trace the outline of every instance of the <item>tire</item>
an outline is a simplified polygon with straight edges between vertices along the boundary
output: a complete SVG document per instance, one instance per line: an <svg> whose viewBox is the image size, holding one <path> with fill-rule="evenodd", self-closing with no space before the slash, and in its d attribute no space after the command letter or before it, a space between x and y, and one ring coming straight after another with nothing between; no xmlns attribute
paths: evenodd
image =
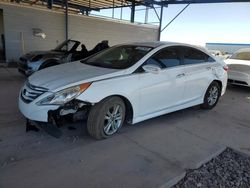
<svg viewBox="0 0 250 188"><path fill-rule="evenodd" d="M108 138L112 136L122 127L125 117L126 114L125 109L126 111L125 105L122 99L118 97L109 97L96 104L91 108L88 116L87 125L87 129L89 134L96 139L101 139Z"/></svg>
<svg viewBox="0 0 250 188"><path fill-rule="evenodd" d="M209 85L209 86L206 92L204 97L204 101L202 105L201 104L201 108L206 109L211 109L215 107L218 102L219 99L221 94L221 88L218 82L214 81Z"/></svg>

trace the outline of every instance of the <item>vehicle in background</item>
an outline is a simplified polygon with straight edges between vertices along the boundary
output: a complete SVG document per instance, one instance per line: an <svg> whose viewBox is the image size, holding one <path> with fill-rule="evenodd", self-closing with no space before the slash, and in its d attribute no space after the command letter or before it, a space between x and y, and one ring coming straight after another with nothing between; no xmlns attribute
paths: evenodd
<svg viewBox="0 0 250 188"><path fill-rule="evenodd" d="M212 109L216 105L221 95L225 94L227 83L227 69L226 64L222 61L212 57L206 50L194 46L178 43L156 42L133 43L115 46L83 60L71 63L48 68L37 72L29 77L27 81L20 91L19 100L19 108L23 115L28 119L39 123L43 127L53 127L60 126L55 122L59 122L66 115L71 114L75 114L80 111L87 115L87 128L90 135L97 139L108 138L117 132L122 126L125 121L132 124L151 118L182 109L201 104L201 108Z"/></svg>
<svg viewBox="0 0 250 188"><path fill-rule="evenodd" d="M18 64L18 71L27 76L28 76L37 71L45 68L53 66L78 60L83 59L100 51L104 49L109 48L108 41L103 41L97 44L92 50L88 51L85 45L83 43L81 46L81 50L77 50L81 43L79 41L73 40L66 40L57 46L55 49L47 51L36 51L28 53L20 57Z"/></svg>
<svg viewBox="0 0 250 188"><path fill-rule="evenodd" d="M228 66L229 67L228 76L228 83L238 85L246 86L250 87L250 48L243 48L245 49L241 49L235 52L229 59L225 60L225 62Z"/></svg>
<svg viewBox="0 0 250 188"><path fill-rule="evenodd" d="M223 60L228 59L231 55L226 52L222 52L218 50L209 50L209 51L212 55L217 57Z"/></svg>

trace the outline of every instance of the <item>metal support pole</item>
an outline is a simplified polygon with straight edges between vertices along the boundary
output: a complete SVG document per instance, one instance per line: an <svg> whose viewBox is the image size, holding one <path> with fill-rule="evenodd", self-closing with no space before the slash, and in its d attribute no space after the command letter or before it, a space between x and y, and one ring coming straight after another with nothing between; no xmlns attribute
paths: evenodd
<svg viewBox="0 0 250 188"><path fill-rule="evenodd" d="M164 8L162 4L161 6L160 13L159 22L158 35L158 41L160 41L161 35L162 19L163 15L163 8Z"/></svg>
<svg viewBox="0 0 250 188"><path fill-rule="evenodd" d="M178 19L179 14L180 16L181 14L190 4L190 3L186 5L174 18L162 29L161 28L161 32L165 30L177 17Z"/></svg>
<svg viewBox="0 0 250 188"><path fill-rule="evenodd" d="M133 23L134 23L135 13L135 0L132 0L131 13L131 20L129 20Z"/></svg>
<svg viewBox="0 0 250 188"><path fill-rule="evenodd" d="M121 7L120 14L120 18L122 21L123 13L123 7Z"/></svg>
<svg viewBox="0 0 250 188"><path fill-rule="evenodd" d="M112 13L112 18L114 18L114 0L113 0L113 4Z"/></svg>
<svg viewBox="0 0 250 188"><path fill-rule="evenodd" d="M65 0L65 35L66 33L65 37L67 41L68 39L68 0Z"/></svg>
<svg viewBox="0 0 250 188"><path fill-rule="evenodd" d="M121 21L122 20L123 12L123 6L122 8L123 4L123 0L121 2L121 4L120 17Z"/></svg>
<svg viewBox="0 0 250 188"><path fill-rule="evenodd" d="M48 0L47 3L47 8L52 9L53 4L53 0Z"/></svg>
<svg viewBox="0 0 250 188"><path fill-rule="evenodd" d="M145 14L145 22L143 23L147 24L148 22L148 17L149 7L146 7Z"/></svg>
<svg viewBox="0 0 250 188"><path fill-rule="evenodd" d="M86 15L89 16L90 11L89 11L91 8L91 0L89 0L89 10L86 10Z"/></svg>
<svg viewBox="0 0 250 188"><path fill-rule="evenodd" d="M152 7L154 11L156 16L157 16L157 17L160 22L160 18L154 6Z"/></svg>

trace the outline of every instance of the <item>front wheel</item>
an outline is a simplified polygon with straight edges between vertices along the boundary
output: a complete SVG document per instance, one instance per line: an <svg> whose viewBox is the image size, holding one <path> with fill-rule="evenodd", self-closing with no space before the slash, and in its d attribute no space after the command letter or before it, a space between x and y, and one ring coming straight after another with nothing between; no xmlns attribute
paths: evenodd
<svg viewBox="0 0 250 188"><path fill-rule="evenodd" d="M125 117L125 105L122 99L118 97L111 97L106 99L105 99L98 103L93 106L90 111L87 122L87 129L90 135L96 139L100 139L107 138L113 135L122 127Z"/></svg>
<svg viewBox="0 0 250 188"><path fill-rule="evenodd" d="M204 97L204 101L202 105L200 106L204 109L211 109L216 106L217 103L220 97L221 92L221 88L218 82L212 82L209 86L206 92Z"/></svg>

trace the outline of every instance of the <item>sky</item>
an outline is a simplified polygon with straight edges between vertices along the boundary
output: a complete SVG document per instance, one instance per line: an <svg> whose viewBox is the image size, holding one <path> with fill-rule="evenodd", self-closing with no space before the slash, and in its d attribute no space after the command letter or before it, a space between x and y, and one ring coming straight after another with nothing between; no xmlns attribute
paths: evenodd
<svg viewBox="0 0 250 188"><path fill-rule="evenodd" d="M205 46L205 43L211 42L220 43L241 43L250 44L250 2L248 3L228 3L206 4L192 4L170 25L162 32L161 37L161 41L172 41L188 43L198 45ZM168 23L187 5L170 5L166 8L164 8L163 21L163 27ZM145 11L136 11L135 20L137 22L144 22L145 15ZM153 10L149 10L148 22L158 22L157 18ZM123 8L123 19L130 20L130 8ZM112 16L112 10L104 10L98 13L94 11L94 14L100 14L106 16ZM116 9L114 13L115 18L120 18L120 9ZM138 10L145 7L137 7ZM158 13L161 10L157 9Z"/></svg>

